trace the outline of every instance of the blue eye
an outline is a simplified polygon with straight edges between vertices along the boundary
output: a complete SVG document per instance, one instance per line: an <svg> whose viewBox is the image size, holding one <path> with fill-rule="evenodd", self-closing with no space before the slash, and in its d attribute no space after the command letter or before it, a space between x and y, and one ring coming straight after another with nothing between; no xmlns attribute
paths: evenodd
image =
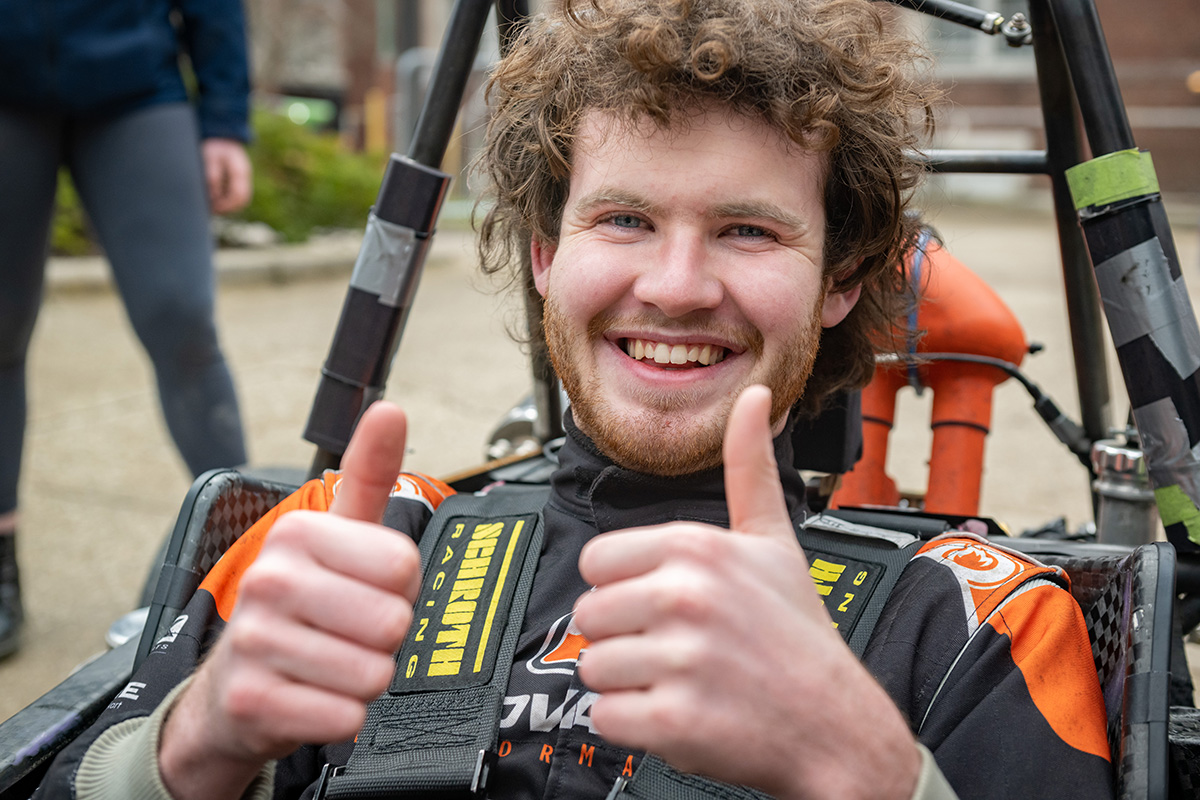
<svg viewBox="0 0 1200 800"><path fill-rule="evenodd" d="M771 235L763 228L751 225L740 225L735 228L736 235L740 236L754 238L763 238Z"/></svg>
<svg viewBox="0 0 1200 800"><path fill-rule="evenodd" d="M630 214L617 214L609 218L609 222L619 227L628 228L637 228L641 226L642 222L640 218Z"/></svg>

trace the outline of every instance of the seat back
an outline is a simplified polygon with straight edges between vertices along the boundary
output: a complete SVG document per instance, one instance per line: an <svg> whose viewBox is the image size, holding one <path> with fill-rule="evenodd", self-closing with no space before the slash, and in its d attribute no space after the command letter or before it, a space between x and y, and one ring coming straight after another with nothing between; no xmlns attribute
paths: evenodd
<svg viewBox="0 0 1200 800"><path fill-rule="evenodd" d="M85 664L56 687L0 725L0 800L24 800L33 793L54 756L93 723L141 662L152 644L166 632L204 577L228 547L260 517L296 488L292 485L244 475L233 470L214 470L197 477L186 497L166 547L149 614L140 642L131 641Z"/></svg>
<svg viewBox="0 0 1200 800"><path fill-rule="evenodd" d="M1108 735L1120 798L1161 798L1168 794L1168 754L1167 731L1175 560L1174 548L1162 542L1144 545L1130 551L1114 547L1056 544L1067 552L1035 554L1044 562L1062 567L1071 579L1071 592L1083 610L1108 716ZM1081 554L1070 553L1076 546L1085 551Z"/></svg>
<svg viewBox="0 0 1200 800"><path fill-rule="evenodd" d="M185 499L165 551L148 616L135 656L134 669L140 666L154 642L166 634L205 576L222 555L253 523L295 489L294 485L249 476L232 469L220 469L206 472L195 480Z"/></svg>

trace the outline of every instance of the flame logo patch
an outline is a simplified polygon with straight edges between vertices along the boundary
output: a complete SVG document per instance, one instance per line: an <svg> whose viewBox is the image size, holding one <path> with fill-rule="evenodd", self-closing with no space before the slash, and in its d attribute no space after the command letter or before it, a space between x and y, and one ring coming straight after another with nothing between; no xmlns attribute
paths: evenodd
<svg viewBox="0 0 1200 800"><path fill-rule="evenodd" d="M543 645L535 655L526 662L527 669L533 674L573 674L580 654L590 643L573 624L573 613L568 613L554 622L550 627Z"/></svg>
<svg viewBox="0 0 1200 800"><path fill-rule="evenodd" d="M969 584L976 587L987 587L999 585L1021 571L1023 566L1014 559L999 550L973 543L957 543L940 548L940 558L957 568L963 575Z"/></svg>

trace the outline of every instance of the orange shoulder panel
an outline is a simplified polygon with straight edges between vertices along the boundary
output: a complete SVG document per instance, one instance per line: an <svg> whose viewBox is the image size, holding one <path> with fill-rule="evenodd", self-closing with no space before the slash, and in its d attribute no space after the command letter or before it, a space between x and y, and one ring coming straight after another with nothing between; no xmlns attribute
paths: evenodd
<svg viewBox="0 0 1200 800"><path fill-rule="evenodd" d="M294 510L328 511L342 477L337 471L327 471L321 478L308 481L264 515L236 541L207 575L200 586L214 597L219 616L228 622L236 601L238 589L242 575L257 556L270 529L281 515ZM453 489L438 479L415 473L400 473L390 496L406 497L422 503L432 512L447 497L456 493Z"/></svg>
<svg viewBox="0 0 1200 800"><path fill-rule="evenodd" d="M1042 584L1016 595L987 621L998 631L1010 639L1013 659L1023 676L1034 703L1055 732L1065 743L1078 750L1111 760L1106 731L1106 714L1086 627L1080 610L1070 594L1056 587Z"/></svg>
<svg viewBox="0 0 1200 800"><path fill-rule="evenodd" d="M1065 582L1065 575L1055 568L1044 565L1019 552L1000 546L982 537L963 532L952 532L933 538L918 551L918 557L927 557L949 568L956 576L963 594L964 608L971 629L984 622L1009 596L1021 584L1037 576L1057 576Z"/></svg>

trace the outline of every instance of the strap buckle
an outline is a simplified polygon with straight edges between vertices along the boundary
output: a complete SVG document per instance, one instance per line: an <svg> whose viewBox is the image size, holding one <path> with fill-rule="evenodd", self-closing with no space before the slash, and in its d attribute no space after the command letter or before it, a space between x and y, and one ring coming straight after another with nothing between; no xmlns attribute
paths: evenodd
<svg viewBox="0 0 1200 800"><path fill-rule="evenodd" d="M474 797L482 797L487 788L497 757L494 753L482 748L477 755L475 767L469 788L469 796ZM330 780L339 776L344 770L345 766L336 766L326 763L323 767L315 787L313 800L325 800Z"/></svg>
<svg viewBox="0 0 1200 800"><path fill-rule="evenodd" d="M477 797L481 797L486 789L493 767L497 760L497 756L493 753L486 749L480 749L477 757L475 769L470 786L471 793Z"/></svg>
<svg viewBox="0 0 1200 800"><path fill-rule="evenodd" d="M618 776L615 780L613 786L604 800L617 800L625 791L631 780L624 776Z"/></svg>
<svg viewBox="0 0 1200 800"><path fill-rule="evenodd" d="M314 800L325 800L329 779L340 773L343 767L335 767L327 762L322 768L319 778L316 785L313 797Z"/></svg>

